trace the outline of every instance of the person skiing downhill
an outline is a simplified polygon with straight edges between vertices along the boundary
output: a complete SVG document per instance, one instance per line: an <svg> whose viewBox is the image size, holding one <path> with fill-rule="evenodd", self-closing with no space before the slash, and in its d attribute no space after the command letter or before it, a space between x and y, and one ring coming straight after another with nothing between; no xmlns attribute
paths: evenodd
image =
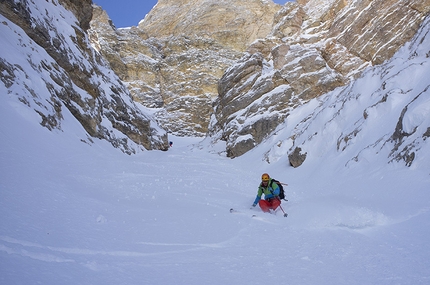
<svg viewBox="0 0 430 285"><path fill-rule="evenodd" d="M271 178L270 178L269 174L265 173L262 176L262 181L258 188L258 192L254 202L252 206L255 207L258 203L263 212L270 212L271 210L275 211L280 205L281 201L279 197L280 189L277 183L273 183ZM264 200L260 199L264 193Z"/></svg>

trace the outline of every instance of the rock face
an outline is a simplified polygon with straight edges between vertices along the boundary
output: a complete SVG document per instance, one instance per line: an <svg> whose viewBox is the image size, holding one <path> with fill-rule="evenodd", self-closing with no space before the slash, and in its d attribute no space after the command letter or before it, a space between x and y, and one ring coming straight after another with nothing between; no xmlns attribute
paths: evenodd
<svg viewBox="0 0 430 285"><path fill-rule="evenodd" d="M226 71L219 83L219 99L215 109L215 117L209 131L211 135L227 142L227 155L233 157L240 156L260 143L272 133L279 124L285 120L291 110L310 99L315 98L346 84L358 77L366 67L381 63L390 58L404 43L412 38L430 8L430 1L343 1L333 0L329 1L309 0L296 3L287 3L275 16L271 35L252 44L248 49L248 53Z"/></svg>
<svg viewBox="0 0 430 285"><path fill-rule="evenodd" d="M210 0L159 0L157 4L151 12L139 23L138 28L144 32L150 37L160 38L174 36L187 36L192 38L196 37L210 39L223 46L232 48L233 50L244 51L254 40L266 37L270 32L272 28L273 15L279 10L280 6L271 1L251 0L220 0L216 1Z"/></svg>
<svg viewBox="0 0 430 285"><path fill-rule="evenodd" d="M105 139L114 146L129 154L134 153L138 148L153 149L168 149L167 133L161 129L151 117L142 113L131 99L129 92L119 79L110 69L102 57L90 46L86 32L92 17L91 0L61 0L59 4L54 1L35 4L31 1L18 1L6 0L0 2L0 10L3 20L0 25L3 32L9 36L8 48L12 49L21 56L2 54L0 61L0 70L2 74L2 82L10 94L15 94L20 101L39 114L42 125L51 130L56 129L60 130L65 112L69 111L88 133L89 137L84 139L88 143L92 143L92 138ZM40 78L30 85L25 78Z"/></svg>
<svg viewBox="0 0 430 285"><path fill-rule="evenodd" d="M175 1L160 1L154 9L138 27L117 30L112 24L107 14L99 7L94 6L94 16L91 24L90 37L93 44L109 61L113 70L117 73L130 90L134 100L149 108L154 108L155 115L160 124L171 133L178 135L206 136L210 117L213 112L213 104L217 97L218 82L227 67L231 65L240 58L247 43L237 39L231 40L239 30L231 22L227 27L224 21L214 18L215 8L222 4L226 8L232 4L219 3L215 4L210 1L179 3ZM241 25L245 25L252 30L253 36L247 37L245 41L251 41L261 34L261 24L249 15L244 13L248 18L240 20ZM262 6L259 13L263 14L268 9L273 9L278 6L272 3ZM223 9L224 13L230 17L237 14L238 10ZM193 22L195 26L186 28L184 20L181 16ZM205 19L212 18L212 22L195 21L197 16ZM223 42L217 39L221 37L220 30L228 37ZM155 15L167 20L155 21ZM263 22L268 33L270 24ZM176 20L179 26L171 27ZM199 6L197 12L191 8ZM203 25L212 31L205 31ZM237 7L243 7L244 1ZM255 4L259 1L250 1ZM232 48L232 44L238 48Z"/></svg>
<svg viewBox="0 0 430 285"><path fill-rule="evenodd" d="M271 32L273 15L282 7L270 1L251 0L218 1L208 0L193 0L183 1L161 0L137 27L116 30L107 14L100 7L94 6L93 18L91 22L90 37L94 46L110 63L112 68L130 90L134 100L149 108L153 108L158 121L164 128L177 135L205 136L208 130L213 107L218 96L218 82L227 68L242 57L245 50L256 39L265 37Z"/></svg>
<svg viewBox="0 0 430 285"><path fill-rule="evenodd" d="M112 24L107 14L98 7L94 6L94 16L91 24L90 37L93 44L109 61L112 67L129 89L135 101L153 109L159 123L170 132L177 135L205 136L208 130L214 103L218 97L218 82L227 68L242 57L244 50L256 39L265 37L271 32L273 15L282 7L270 1L250 0L217 1L209 0L161 0L137 27L117 30Z"/></svg>
<svg viewBox="0 0 430 285"><path fill-rule="evenodd" d="M359 77L365 68L380 64L388 59L414 35L430 9L430 0L300 0L280 6L269 1L251 0L219 1L211 0L161 0L137 27L117 30L110 24L108 16L96 9L90 30L92 42L109 61L112 67L129 88L135 100L153 109L161 125L173 133L181 135L209 135L213 141L221 140L226 141L226 154L231 157L240 156L262 142L284 122L292 110L306 102L345 85Z"/></svg>

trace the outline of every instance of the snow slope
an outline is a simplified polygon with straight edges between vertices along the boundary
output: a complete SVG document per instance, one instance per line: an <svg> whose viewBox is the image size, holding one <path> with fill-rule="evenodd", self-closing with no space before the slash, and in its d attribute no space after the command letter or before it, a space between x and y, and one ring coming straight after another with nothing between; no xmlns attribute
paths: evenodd
<svg viewBox="0 0 430 285"><path fill-rule="evenodd" d="M101 140L92 146L79 142L72 131L56 134L36 125L10 107L2 95L0 112L2 121L0 208L0 284L259 284L263 283L300 284L428 284L430 277L429 244L430 231L428 173L398 164L388 166L380 163L371 173L367 167L352 170L327 163L322 167L315 166L293 169L282 163L268 164L261 159L261 151L256 150L246 156L233 160L210 153L194 144L196 139L173 138L174 146L167 152L151 151L128 157ZM254 198L261 173L266 171L289 185L286 190L290 201L282 203L289 216L264 214L255 209L248 209ZM231 206L243 213L229 214ZM80 131L79 126L69 125L70 130ZM9 123L8 118L13 118L13 129Z"/></svg>

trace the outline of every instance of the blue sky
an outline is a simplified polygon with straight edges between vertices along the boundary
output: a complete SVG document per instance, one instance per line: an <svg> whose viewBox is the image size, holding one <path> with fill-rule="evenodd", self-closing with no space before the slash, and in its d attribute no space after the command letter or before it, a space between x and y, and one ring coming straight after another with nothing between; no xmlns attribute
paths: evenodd
<svg viewBox="0 0 430 285"><path fill-rule="evenodd" d="M140 20L142 20L149 11L154 7L158 0L123 0L119 1L109 0L93 0L94 3L100 6L107 11L109 16L114 23L117 28L127 27L132 26L137 26ZM281 4L285 4L289 0L272 0L276 3Z"/></svg>

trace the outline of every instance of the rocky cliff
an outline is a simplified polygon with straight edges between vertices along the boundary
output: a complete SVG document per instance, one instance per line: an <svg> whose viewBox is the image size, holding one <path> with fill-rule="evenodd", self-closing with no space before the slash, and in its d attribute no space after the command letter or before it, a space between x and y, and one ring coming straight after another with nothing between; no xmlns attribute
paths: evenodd
<svg viewBox="0 0 430 285"><path fill-rule="evenodd" d="M157 4L151 12L139 23L138 28L150 37L160 38L174 36L178 37L186 36L192 38L205 38L213 41L223 46L232 48L233 50L244 51L254 40L266 37L271 31L272 27L273 15L280 9L280 5L275 4L271 1L251 0L220 0L216 1L200 0L159 0Z"/></svg>
<svg viewBox="0 0 430 285"><path fill-rule="evenodd" d="M256 0L248 1L241 0L227 1L188 0L184 1L161 0L137 27L117 30L112 24L107 14L99 7L95 7L90 33L93 44L110 62L112 67L129 88L135 100L150 108L157 108L155 115L162 126L174 134L203 136L207 133L210 116L213 112L213 104L218 96L218 82L227 67L239 59L250 43L257 39L266 37L271 32L273 16L280 7L272 2Z"/></svg>
<svg viewBox="0 0 430 285"><path fill-rule="evenodd" d="M16 101L38 114L41 125L51 130L62 130L62 123L67 115L71 114L87 132L88 136L80 139L91 145L94 138L107 140L114 146L129 154L134 153L139 149L168 149L167 135L149 115L143 113L132 100L129 91L109 67L107 63L90 45L87 34L92 14L92 0L15 1L3 0L0 4L1 21L0 25L2 33L0 66L2 90L9 95L11 104Z"/></svg>
<svg viewBox="0 0 430 285"><path fill-rule="evenodd" d="M230 48L225 47L213 39L183 35L157 38L149 37L146 32L138 28L124 29L117 30L112 24L107 14L100 7L95 7L93 19L91 23L90 38L95 48L109 61L111 66L130 90L134 100L153 110L158 122L171 133L185 136L189 135L204 136L207 132L210 116L213 112L212 104L218 96L217 91L218 81L225 69L240 57L241 53Z"/></svg>
<svg viewBox="0 0 430 285"><path fill-rule="evenodd" d="M249 47L248 52L236 64L229 68L220 80L219 89L219 97L216 107L214 124L210 128L211 133L226 141L228 155L233 157L241 155L260 143L288 116L291 110L313 98L320 96L357 78L366 67L379 64L392 57L399 48L412 38L430 8L430 1L327 1L309 0L296 3L288 3L275 15L272 32L267 38L259 40Z"/></svg>
<svg viewBox="0 0 430 285"><path fill-rule="evenodd" d="M231 1L196 0L160 0L151 12L134 28L117 30L110 24L108 16L100 9L96 8L90 30L92 42L110 62L112 67L129 88L135 100L150 108L154 108L160 124L173 133L181 135L209 135L213 141L226 140L226 152L229 157L240 156L262 142L287 118L292 110L312 99L345 85L359 77L365 68L382 63L393 56L397 50L412 38L430 9L430 0L387 1L383 0L300 0L280 6L268 1L235 0Z"/></svg>

